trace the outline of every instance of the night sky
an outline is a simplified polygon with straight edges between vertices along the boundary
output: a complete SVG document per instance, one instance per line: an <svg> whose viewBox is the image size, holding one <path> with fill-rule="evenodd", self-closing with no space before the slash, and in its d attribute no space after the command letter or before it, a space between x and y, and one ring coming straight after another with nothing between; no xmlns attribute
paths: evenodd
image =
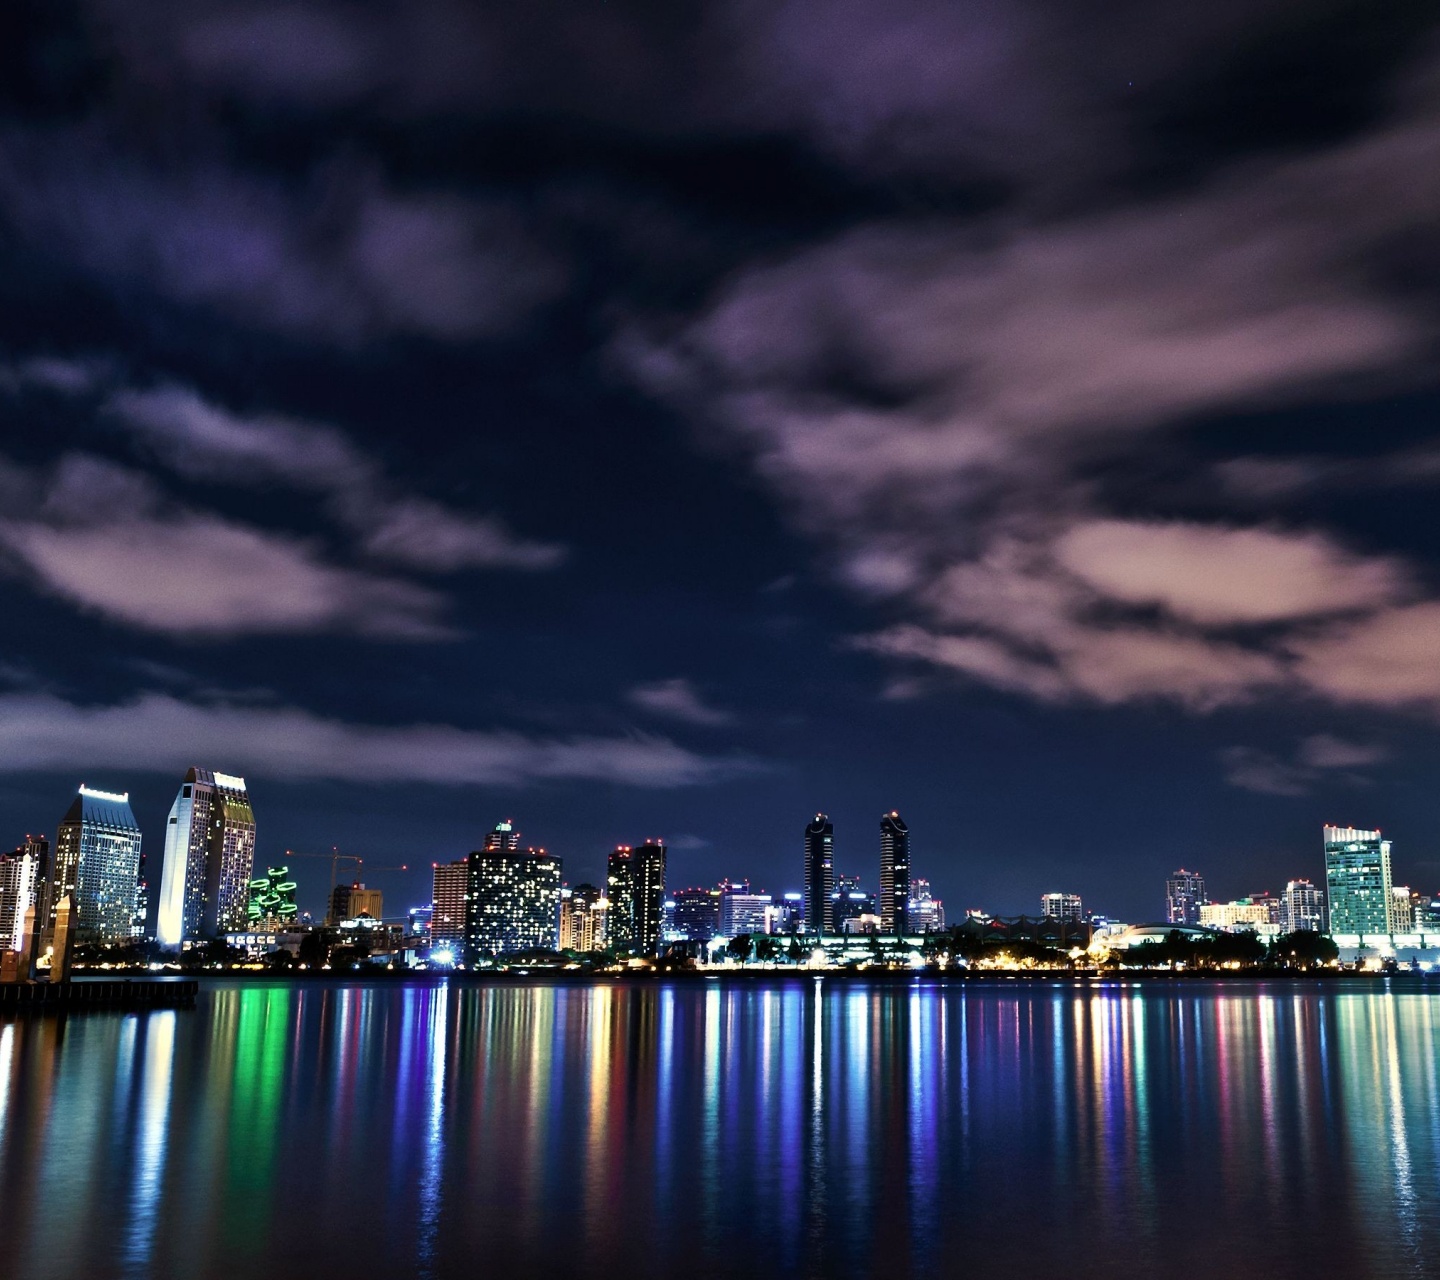
<svg viewBox="0 0 1440 1280"><path fill-rule="evenodd" d="M463 856L501 816L564 859L568 880L597 879L614 843L668 838L672 886L745 876L773 892L800 888L803 827L818 808L835 819L838 869L877 887L879 815L898 807L946 911L1035 912L1042 890L1078 891L1089 908L1136 920L1159 916L1167 872L1198 867L1219 899L1321 877L1320 824L1380 825L1395 842L1395 881L1440 891L1440 528L1440 21L1426 4L929 0L473 5L445 2L298 4L21 0L0 17L0 846L55 825L79 782L131 792L155 876L166 811L187 765L243 773L251 783L261 862L330 848L422 872L375 874L390 914L428 898L429 863ZM303 906L321 907L330 867L297 861Z"/></svg>

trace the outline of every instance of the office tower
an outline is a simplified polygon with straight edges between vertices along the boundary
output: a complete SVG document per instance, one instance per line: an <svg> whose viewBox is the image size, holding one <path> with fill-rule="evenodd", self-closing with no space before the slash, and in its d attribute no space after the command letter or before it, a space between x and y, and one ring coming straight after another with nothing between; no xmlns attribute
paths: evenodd
<svg viewBox="0 0 1440 1280"><path fill-rule="evenodd" d="M1083 907L1080 895L1061 892L1042 893L1041 902L1041 917L1060 921L1078 923L1083 920Z"/></svg>
<svg viewBox="0 0 1440 1280"><path fill-rule="evenodd" d="M880 916L882 932L886 934L903 934L911 932L908 921L908 902L911 890L909 836L908 828L896 811L892 811L881 818Z"/></svg>
<svg viewBox="0 0 1440 1280"><path fill-rule="evenodd" d="M1326 932L1324 895L1320 888L1305 878L1288 882L1282 898L1279 924L1284 933L1305 930L1316 932Z"/></svg>
<svg viewBox="0 0 1440 1280"><path fill-rule="evenodd" d="M607 881L608 920L607 946L639 955L653 955L657 951L662 932L666 849L662 841L652 840L638 847L620 846L609 857Z"/></svg>
<svg viewBox="0 0 1440 1280"><path fill-rule="evenodd" d="M943 931L945 926L944 914L942 901L933 897L930 882L922 878L916 878L913 882L912 895L909 902L909 923L911 932L922 933L933 933Z"/></svg>
<svg viewBox="0 0 1440 1280"><path fill-rule="evenodd" d="M369 888L361 882L336 885L332 891L327 923L332 925L366 916L378 922L383 919L383 894L379 888Z"/></svg>
<svg viewBox="0 0 1440 1280"><path fill-rule="evenodd" d="M785 892L777 908L777 931L787 934L797 934L804 930L804 894L797 892Z"/></svg>
<svg viewBox="0 0 1440 1280"><path fill-rule="evenodd" d="M468 858L448 863L433 865L432 892L431 939L432 945L445 943L463 945L466 929L466 904L468 889L469 865Z"/></svg>
<svg viewBox="0 0 1440 1280"><path fill-rule="evenodd" d="M244 778L192 767L186 774L171 809L167 822L157 920L157 940L168 947L240 930L246 927L255 845L255 822Z"/></svg>
<svg viewBox="0 0 1440 1280"><path fill-rule="evenodd" d="M292 924L299 917L296 899L297 884L291 879L288 867L268 867L266 876L251 879L249 887L250 895L247 910L247 922L250 929Z"/></svg>
<svg viewBox="0 0 1440 1280"><path fill-rule="evenodd" d="M587 883L582 883L569 890L562 891L560 922L560 949L586 953L604 948L604 898L597 886Z"/></svg>
<svg viewBox="0 0 1440 1280"><path fill-rule="evenodd" d="M541 849L481 850L470 853L466 925L466 954L469 962L534 949L557 950L561 893L561 861Z"/></svg>
<svg viewBox="0 0 1440 1280"><path fill-rule="evenodd" d="M1388 935L1391 931L1391 841L1384 839L1379 831L1325 825L1323 832L1329 924L1332 935Z"/></svg>
<svg viewBox="0 0 1440 1280"><path fill-rule="evenodd" d="M514 852L519 850L520 832L516 829L512 820L507 819L497 823L491 832L487 833L482 848L482 852Z"/></svg>
<svg viewBox="0 0 1440 1280"><path fill-rule="evenodd" d="M49 842L44 836L27 836L24 842L11 853L0 854L0 949L20 950L25 940L25 918L28 908L43 906L43 888L48 870Z"/></svg>
<svg viewBox="0 0 1440 1280"><path fill-rule="evenodd" d="M1393 886L1391 893L1390 927L1392 934L1409 934L1415 931L1416 916L1412 893L1408 886Z"/></svg>
<svg viewBox="0 0 1440 1280"><path fill-rule="evenodd" d="M673 896L675 903L675 931L689 941L704 942L720 934L720 893L719 889L687 888L676 891Z"/></svg>
<svg viewBox="0 0 1440 1280"><path fill-rule="evenodd" d="M111 793L81 786L57 829L54 858L48 885L44 945L53 946L60 902L70 896L69 930L73 942L111 944L134 939L141 843L141 834L129 804L128 793Z"/></svg>
<svg viewBox="0 0 1440 1280"><path fill-rule="evenodd" d="M1204 879L1199 873L1188 871L1182 868L1166 880L1166 921L1171 924L1186 926L1199 925L1199 908L1207 900Z"/></svg>
<svg viewBox="0 0 1440 1280"><path fill-rule="evenodd" d="M837 876L835 891L831 895L831 917L835 933L847 933L846 921L864 915L878 915L873 895L863 890L858 876L842 875Z"/></svg>
<svg viewBox="0 0 1440 1280"><path fill-rule="evenodd" d="M805 828L804 916L806 928L815 934L828 934L836 931L832 900L834 885L833 847L834 843L833 825L825 814L819 812Z"/></svg>
<svg viewBox="0 0 1440 1280"><path fill-rule="evenodd" d="M1227 931L1252 931L1273 923L1274 910L1272 901L1266 895L1258 899L1247 897L1224 903L1201 903L1199 923L1202 927L1219 929Z"/></svg>
<svg viewBox="0 0 1440 1280"><path fill-rule="evenodd" d="M752 892L748 881L737 883L726 881L721 884L719 894L719 936L731 938L744 934L768 934L773 900L771 894Z"/></svg>

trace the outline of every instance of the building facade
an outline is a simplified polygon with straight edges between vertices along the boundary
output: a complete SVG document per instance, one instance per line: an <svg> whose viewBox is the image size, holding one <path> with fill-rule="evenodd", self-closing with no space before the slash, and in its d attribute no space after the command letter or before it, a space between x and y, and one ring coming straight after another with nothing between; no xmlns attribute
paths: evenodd
<svg viewBox="0 0 1440 1280"><path fill-rule="evenodd" d="M661 941L664 924L666 849L663 841L651 840L639 846L620 846L609 857L607 879L607 945L614 950L645 956L655 954Z"/></svg>
<svg viewBox="0 0 1440 1280"><path fill-rule="evenodd" d="M1283 932L1309 931L1322 933L1327 931L1324 892L1306 878L1288 882L1282 897L1279 923Z"/></svg>
<svg viewBox="0 0 1440 1280"><path fill-rule="evenodd" d="M336 885L332 891L326 923L334 926L346 921L367 917L377 923L383 919L383 895L381 889L368 887L360 882Z"/></svg>
<svg viewBox="0 0 1440 1280"><path fill-rule="evenodd" d="M1079 894L1061 892L1042 893L1040 916L1046 918L1066 922L1080 922L1084 917L1082 900Z"/></svg>
<svg viewBox="0 0 1440 1280"><path fill-rule="evenodd" d="M214 938L246 928L255 848L255 825L253 811L244 778L192 767L186 774L168 816L156 924L157 940L170 947L204 938Z"/></svg>
<svg viewBox="0 0 1440 1280"><path fill-rule="evenodd" d="M1329 923L1331 934L1367 936L1391 934L1392 887L1391 858L1392 842L1383 838L1380 831L1326 825L1323 829Z"/></svg>
<svg viewBox="0 0 1440 1280"><path fill-rule="evenodd" d="M720 935L720 889L694 888L678 889L672 896L675 903L674 918L675 932L685 940L696 942L704 942Z"/></svg>
<svg viewBox="0 0 1440 1280"><path fill-rule="evenodd" d="M833 825L827 815L818 812L805 829L805 854L803 911L805 926L811 933L826 934L836 932L836 923L832 912L834 887L834 838Z"/></svg>
<svg viewBox="0 0 1440 1280"><path fill-rule="evenodd" d="M909 902L909 931L913 933L938 933L945 929L945 920L942 900L933 896L930 882L923 878L915 878L913 882L912 895Z"/></svg>
<svg viewBox="0 0 1440 1280"><path fill-rule="evenodd" d="M558 950L562 861L541 850L488 851L483 849L470 854L466 936L467 961L472 964L487 957L496 957L533 949Z"/></svg>
<svg viewBox="0 0 1440 1280"><path fill-rule="evenodd" d="M111 793L82 786L57 828L54 859L45 895L47 902L43 946L53 945L57 913L62 900L68 896L72 902L71 929L75 943L113 944L134 940L143 933L143 918L139 892L141 868L141 833L130 806L127 793Z"/></svg>
<svg viewBox="0 0 1440 1280"><path fill-rule="evenodd" d="M27 836L25 842L10 853L0 854L0 950L20 950L24 940L25 914L32 906L37 908L37 919L43 909L44 887L49 865L49 843L45 836Z"/></svg>
<svg viewBox="0 0 1440 1280"><path fill-rule="evenodd" d="M1204 903L1200 909L1200 926L1208 928L1214 928L1231 932L1255 930L1274 923L1274 911L1272 901L1264 899L1244 898L1225 903Z"/></svg>
<svg viewBox="0 0 1440 1280"><path fill-rule="evenodd" d="M1208 900L1203 876L1199 873L1186 870L1182 868L1173 873L1166 881L1166 922L1180 926L1198 926L1200 921L1200 907Z"/></svg>
<svg viewBox="0 0 1440 1280"><path fill-rule="evenodd" d="M468 860L462 859L453 862L433 865L432 878L432 909L430 934L432 945L445 944L463 945L466 929L466 908L469 868Z"/></svg>
<svg viewBox="0 0 1440 1280"><path fill-rule="evenodd" d="M560 949L585 953L604 949L605 900L599 888L586 882L567 890L562 890L560 913Z"/></svg>
<svg viewBox="0 0 1440 1280"><path fill-rule="evenodd" d="M773 915L773 899L770 894L753 892L748 882L736 884L726 881L721 886L719 896L719 937L731 938L744 934L769 934Z"/></svg>
<svg viewBox="0 0 1440 1280"><path fill-rule="evenodd" d="M863 890L858 876L842 875L837 876L836 888L831 897L832 924L836 933L847 933L846 920L863 915L878 915L874 895Z"/></svg>
<svg viewBox="0 0 1440 1280"><path fill-rule="evenodd" d="M909 831L907 826L896 810L883 815L880 824L881 862L880 869L880 912L882 932L886 934L903 934L911 932L908 922L908 904L911 892Z"/></svg>

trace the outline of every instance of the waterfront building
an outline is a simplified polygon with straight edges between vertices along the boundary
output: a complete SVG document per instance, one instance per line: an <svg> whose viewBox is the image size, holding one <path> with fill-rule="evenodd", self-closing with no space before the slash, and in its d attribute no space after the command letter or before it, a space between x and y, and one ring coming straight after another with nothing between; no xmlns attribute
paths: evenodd
<svg viewBox="0 0 1440 1280"><path fill-rule="evenodd" d="M1385 936L1392 932L1390 919L1392 898L1391 841L1383 838L1380 831L1325 825L1323 832L1329 923L1331 935Z"/></svg>
<svg viewBox="0 0 1440 1280"><path fill-rule="evenodd" d="M1232 932L1256 930L1273 923L1273 903L1265 895L1258 899L1248 897L1225 903L1204 903L1200 909L1200 926L1208 928L1214 928Z"/></svg>
<svg viewBox="0 0 1440 1280"><path fill-rule="evenodd" d="M430 934L432 945L453 944L457 947L462 946L465 937L466 901L468 889L468 860L462 859L453 862L433 865L432 878L432 909Z"/></svg>
<svg viewBox="0 0 1440 1280"><path fill-rule="evenodd" d="M469 858L469 883L467 903L466 948L467 962L533 949L558 949L561 893L561 861L541 849L481 850L473 852Z"/></svg>
<svg viewBox="0 0 1440 1280"><path fill-rule="evenodd" d="M581 952L599 951L604 948L604 897L595 885L583 883L562 892L560 922L560 949Z"/></svg>
<svg viewBox="0 0 1440 1280"><path fill-rule="evenodd" d="M54 860L46 891L47 907L43 945L54 945L59 906L68 895L71 900L68 925L73 942L111 944L134 940L143 930L138 892L141 866L141 833L130 806L128 793L111 793L82 786L57 828Z"/></svg>
<svg viewBox="0 0 1440 1280"><path fill-rule="evenodd" d="M1166 922L1180 926L1198 926L1200 918L1200 907L1208 901L1203 876L1199 873L1186 870L1182 868L1173 873L1166 881Z"/></svg>
<svg viewBox="0 0 1440 1280"><path fill-rule="evenodd" d="M804 895L800 892L785 892L777 906L775 931L787 934L800 934L804 929Z"/></svg>
<svg viewBox="0 0 1440 1280"><path fill-rule="evenodd" d="M832 909L834 886L834 838L833 825L827 815L818 812L805 829L805 857L803 913L805 926L811 933L822 934L834 932L837 926Z"/></svg>
<svg viewBox="0 0 1440 1280"><path fill-rule="evenodd" d="M383 895L379 888L369 888L359 881L348 884L337 884L332 891L326 923L335 927L345 921L358 919L363 916L379 922L383 915Z"/></svg>
<svg viewBox="0 0 1440 1280"><path fill-rule="evenodd" d="M840 932L845 935L858 934L879 934L883 932L880 914L868 911L848 916L843 920Z"/></svg>
<svg viewBox="0 0 1440 1280"><path fill-rule="evenodd" d="M1040 914L1042 919L1051 919L1064 922L1078 922L1084 919L1082 900L1079 894L1061 892L1042 893Z"/></svg>
<svg viewBox="0 0 1440 1280"><path fill-rule="evenodd" d="M608 947L641 955L655 955L662 933L666 850L663 840L651 840L637 847L620 846L610 855L607 876L608 924Z"/></svg>
<svg viewBox="0 0 1440 1280"><path fill-rule="evenodd" d="M49 857L49 843L45 836L27 836L25 841L11 853L0 854L0 950L21 950L25 940L25 920L27 911L34 907L41 907Z"/></svg>
<svg viewBox="0 0 1440 1280"><path fill-rule="evenodd" d="M892 810L881 818L880 912L882 931L887 934L905 934L910 932L908 921L908 902L911 895L909 830L899 813Z"/></svg>
<svg viewBox="0 0 1440 1280"><path fill-rule="evenodd" d="M156 926L157 940L171 948L203 938L214 938L246 928L255 846L255 821L245 782L241 777L192 767L188 770L173 803L167 821Z"/></svg>
<svg viewBox="0 0 1440 1280"><path fill-rule="evenodd" d="M1287 883L1281 902L1279 924L1283 932L1305 931L1326 932L1325 903L1323 891L1307 879L1297 879Z"/></svg>
<svg viewBox="0 0 1440 1280"><path fill-rule="evenodd" d="M684 940L695 942L705 942L720 934L720 890L693 887L675 891L673 898L675 905L675 932Z"/></svg>
<svg viewBox="0 0 1440 1280"><path fill-rule="evenodd" d="M251 880L249 884L249 899L247 909L247 930L274 929L295 924L299 914L296 898L297 884L290 876L289 867L268 867L265 875Z"/></svg>
<svg viewBox="0 0 1440 1280"><path fill-rule="evenodd" d="M837 878L835 891L831 894L831 918L834 931L838 933L848 932L845 925L846 920L862 915L879 915L873 895L863 890L858 876L841 875Z"/></svg>
<svg viewBox="0 0 1440 1280"><path fill-rule="evenodd" d="M752 892L748 880L736 884L725 880L720 887L719 902L719 936L731 938L744 934L767 934L770 930L773 899L769 893Z"/></svg>
<svg viewBox="0 0 1440 1280"><path fill-rule="evenodd" d="M1392 886L1391 896L1390 929L1392 934L1409 934L1415 931L1416 923L1415 896L1408 886Z"/></svg>
<svg viewBox="0 0 1440 1280"><path fill-rule="evenodd" d="M930 881L917 877L913 882L912 895L909 902L909 927L911 933L941 933L945 927L943 904L939 899L933 897Z"/></svg>

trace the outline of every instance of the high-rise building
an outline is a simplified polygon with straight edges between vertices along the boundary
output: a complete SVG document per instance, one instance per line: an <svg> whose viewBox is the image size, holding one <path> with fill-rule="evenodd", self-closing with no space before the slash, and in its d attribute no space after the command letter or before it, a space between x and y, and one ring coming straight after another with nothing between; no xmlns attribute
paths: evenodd
<svg viewBox="0 0 1440 1280"><path fill-rule="evenodd" d="M911 932L908 920L908 902L911 894L909 834L908 828L897 812L893 810L883 816L880 822L881 850L880 883L880 911L882 932L886 934L905 934Z"/></svg>
<svg viewBox="0 0 1440 1280"><path fill-rule="evenodd" d="M30 907L43 908L43 888L48 869L49 843L45 836L27 836L25 842L12 852L0 855L0 950L20 950L25 940L25 916Z"/></svg>
<svg viewBox="0 0 1440 1280"><path fill-rule="evenodd" d="M249 901L247 909L247 929L274 927L291 924L297 920L299 912L296 897L297 884L291 877L288 867L268 867L266 875L252 879L249 885Z"/></svg>
<svg viewBox="0 0 1440 1280"><path fill-rule="evenodd" d="M811 933L830 934L836 931L832 899L834 891L834 840L833 825L826 814L818 813L805 829L804 909L805 926Z"/></svg>
<svg viewBox="0 0 1440 1280"><path fill-rule="evenodd" d="M604 943L603 929L605 913L603 896L598 888L591 884L583 883L562 891L560 914L560 949L581 952L589 952L603 949Z"/></svg>
<svg viewBox="0 0 1440 1280"><path fill-rule="evenodd" d="M747 880L737 884L725 880L719 888L719 936L731 938L744 934L768 934L773 900L771 894L753 892Z"/></svg>
<svg viewBox="0 0 1440 1280"><path fill-rule="evenodd" d="M72 900L70 926L74 942L111 944L133 940L143 930L143 921L137 920L141 833L130 806L127 793L111 793L82 786L58 826L54 860L46 891L47 909L43 945L53 945L58 907L67 894Z"/></svg>
<svg viewBox="0 0 1440 1280"><path fill-rule="evenodd" d="M453 944L457 947L463 944L466 928L466 904L468 889L469 865L467 858L448 863L433 865L432 892L431 944Z"/></svg>
<svg viewBox="0 0 1440 1280"><path fill-rule="evenodd" d="M944 931L945 921L942 900L933 897L930 882L923 878L915 878L912 883L912 893L909 903L909 931L913 933L935 933Z"/></svg>
<svg viewBox="0 0 1440 1280"><path fill-rule="evenodd" d="M1281 902L1279 925L1284 932L1306 931L1325 932L1326 928L1324 895L1321 889L1305 878L1287 882Z"/></svg>
<svg viewBox="0 0 1440 1280"><path fill-rule="evenodd" d="M213 938L246 928L255 846L255 821L245 782L241 777L192 767L188 770L173 803L167 822L156 929L158 941L169 947L204 938Z"/></svg>
<svg viewBox="0 0 1440 1280"><path fill-rule="evenodd" d="M859 877L841 874L837 877L835 890L831 895L831 918L835 933L849 932L846 927L846 921L862 915L878 915L873 895L863 890Z"/></svg>
<svg viewBox="0 0 1440 1280"><path fill-rule="evenodd" d="M1331 934L1370 936L1391 934L1392 875L1391 870L1391 842L1383 838L1380 831L1326 825L1323 830L1329 922Z"/></svg>
<svg viewBox="0 0 1440 1280"><path fill-rule="evenodd" d="M1266 894L1258 898L1247 897L1224 903L1205 903L1201 905L1199 922L1202 927L1219 929L1227 931L1249 931L1274 923L1275 912L1273 902Z"/></svg>
<svg viewBox="0 0 1440 1280"><path fill-rule="evenodd" d="M720 893L719 889L687 888L676 891L672 896L675 903L675 932L687 940L697 942L706 942L720 934Z"/></svg>
<svg viewBox="0 0 1440 1280"><path fill-rule="evenodd" d="M1197 872L1188 871L1182 868L1173 873L1166 881L1166 921L1171 924L1185 926L1197 926L1199 922L1199 909L1207 900L1204 878Z"/></svg>
<svg viewBox="0 0 1440 1280"><path fill-rule="evenodd" d="M1084 917L1082 900L1079 894L1060 892L1042 893L1040 915L1045 918L1066 922L1080 923Z"/></svg>
<svg viewBox="0 0 1440 1280"><path fill-rule="evenodd" d="M369 888L359 881L348 884L338 884L332 889L326 924L337 925L346 920L354 920L364 916L378 922L383 919L383 894L379 888Z"/></svg>
<svg viewBox="0 0 1440 1280"><path fill-rule="evenodd" d="M1415 932L1416 920L1416 909L1415 896L1408 886L1392 886L1391 897L1390 927L1392 934L1409 934Z"/></svg>
<svg viewBox="0 0 1440 1280"><path fill-rule="evenodd" d="M520 833L515 827L512 819L501 820L486 836L482 848L482 852L511 852L518 851L520 846Z"/></svg>
<svg viewBox="0 0 1440 1280"><path fill-rule="evenodd" d="M466 946L468 962L533 949L558 950L561 894L561 861L541 849L481 850L470 854L467 909Z"/></svg>
<svg viewBox="0 0 1440 1280"><path fill-rule="evenodd" d="M620 846L609 857L607 880L607 944L610 948L638 955L654 955L658 949L663 929L664 884L666 865L666 848L663 841L651 840L637 847Z"/></svg>

